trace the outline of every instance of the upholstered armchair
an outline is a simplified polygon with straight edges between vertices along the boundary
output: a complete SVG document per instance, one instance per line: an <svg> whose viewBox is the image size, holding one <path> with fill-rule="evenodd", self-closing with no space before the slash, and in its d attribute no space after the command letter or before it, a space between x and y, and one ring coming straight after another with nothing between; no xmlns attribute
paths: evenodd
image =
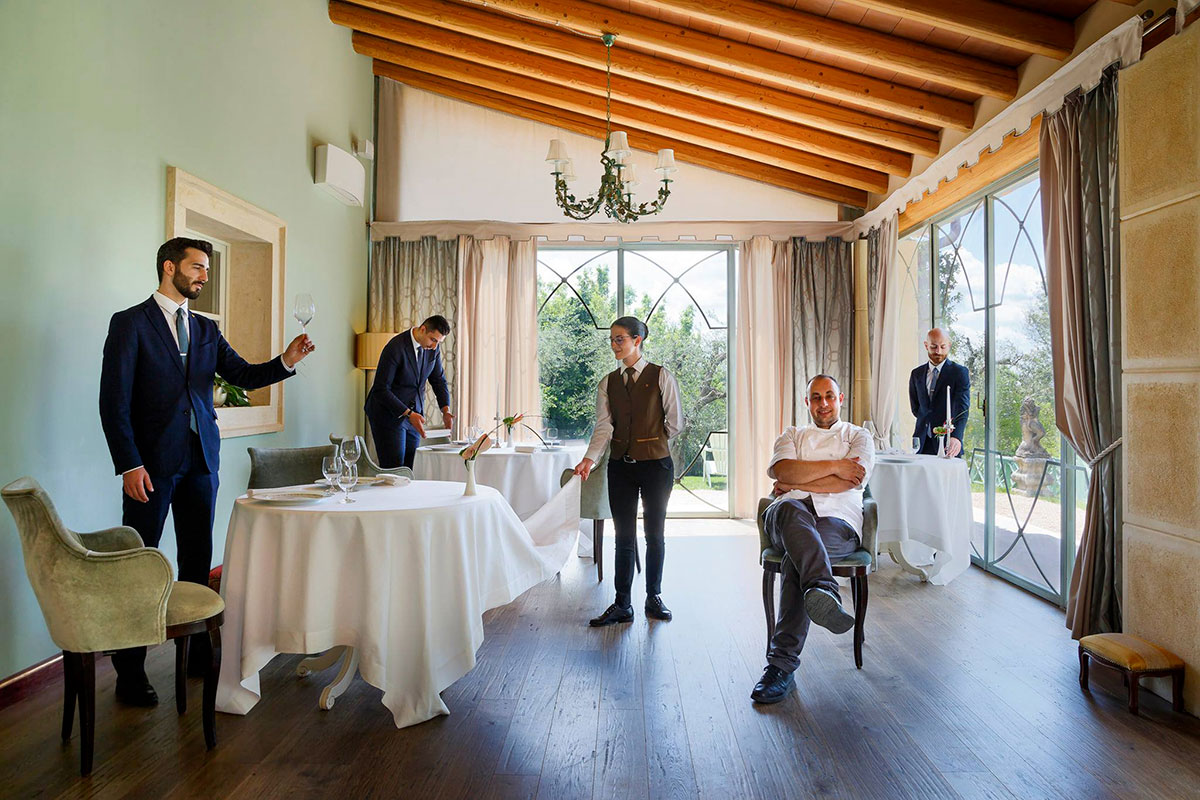
<svg viewBox="0 0 1200 800"><path fill-rule="evenodd" d="M145 547L137 533L127 526L79 534L64 526L45 490L33 479L26 476L4 487L0 493L14 518L22 545L26 571L54 643L63 650L65 686L62 738L69 741L78 698L81 735L81 774L91 773L94 737L94 665L97 652L158 644L170 639L176 639L176 705L179 714L186 712L186 669L188 636L207 632L212 642L213 658L203 681L203 728L208 749L215 747L215 702L221 652L219 628L223 621L224 604L220 596L204 585L174 582L171 565L159 549Z"/></svg>
<svg viewBox="0 0 1200 800"><path fill-rule="evenodd" d="M375 477L381 475L394 475L407 477L411 479L415 476L411 468L402 466L391 468L383 468L376 463L370 453L370 449L364 446L362 450L358 464L360 477ZM349 438L330 434L329 438L335 449L340 446L344 438ZM449 443L449 437L445 437L445 442Z"/></svg>
<svg viewBox="0 0 1200 800"><path fill-rule="evenodd" d="M296 448L247 448L251 463L251 469L248 485L248 489L264 489L313 483L322 478L322 458L336 455L338 449L331 445L320 446Z"/></svg>
<svg viewBox="0 0 1200 800"><path fill-rule="evenodd" d="M607 465L609 456L607 450L592 469L589 479L581 483L581 506L580 515L581 519L591 519L593 523L593 560L597 567L598 581L603 581L603 541L604 521L612 518L608 492ZM564 470L559 484L564 486L573 474L573 470ZM635 548L635 559L639 557Z"/></svg>
<svg viewBox="0 0 1200 800"><path fill-rule="evenodd" d="M874 554L876 550L878 515L877 507L868 487L864 489L863 512L863 525L859 549L845 558L831 565L833 576L849 578L855 618L853 645L856 668L861 669L863 664L862 647L865 639L864 630L868 598L868 575L874 568ZM782 549L776 548L765 529L763 514L775 498L767 497L759 500L757 523L760 540L760 562L763 568L763 601L767 627L767 647L769 651L776 625L775 592L775 576L781 574L785 555Z"/></svg>

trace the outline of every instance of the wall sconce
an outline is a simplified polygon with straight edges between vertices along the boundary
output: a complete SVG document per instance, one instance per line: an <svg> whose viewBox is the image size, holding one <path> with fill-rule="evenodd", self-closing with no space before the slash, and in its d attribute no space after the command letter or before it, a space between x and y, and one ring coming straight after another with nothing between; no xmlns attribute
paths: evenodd
<svg viewBox="0 0 1200 800"><path fill-rule="evenodd" d="M395 332L365 332L356 335L356 357L355 361L357 369L372 370L377 368L382 350L396 334Z"/></svg>

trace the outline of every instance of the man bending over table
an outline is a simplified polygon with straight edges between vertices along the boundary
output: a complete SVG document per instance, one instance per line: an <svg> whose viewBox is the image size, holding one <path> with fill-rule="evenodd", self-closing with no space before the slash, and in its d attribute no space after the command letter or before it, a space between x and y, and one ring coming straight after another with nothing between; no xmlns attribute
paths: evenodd
<svg viewBox="0 0 1200 800"><path fill-rule="evenodd" d="M765 671L750 695L757 704L782 702L794 686L794 677L811 621L839 634L853 628L854 616L842 607L831 565L859 549L863 517L863 489L873 465L874 449L872 438L864 428L839 420L844 397L835 379L822 373L809 381L805 401L813 424L786 428L776 441L767 475L775 480L774 493L778 498L764 511L764 526L775 546L784 550L779 620L770 644Z"/></svg>

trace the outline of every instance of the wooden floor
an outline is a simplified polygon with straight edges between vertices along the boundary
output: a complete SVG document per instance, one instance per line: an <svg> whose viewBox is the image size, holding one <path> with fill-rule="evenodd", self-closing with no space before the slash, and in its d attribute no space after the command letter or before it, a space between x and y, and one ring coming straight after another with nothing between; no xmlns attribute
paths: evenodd
<svg viewBox="0 0 1200 800"><path fill-rule="evenodd" d="M574 559L562 575L486 616L487 637L474 670L443 693L452 715L396 731L377 690L358 680L329 713L316 710L319 680L293 677L297 657L279 657L262 673L263 700L247 717L218 716L219 747L206 753L199 722L199 682L192 682L192 708L182 720L173 711L170 649L153 651L148 668L163 701L151 712L117 707L112 699L113 675L106 661L98 677L96 768L90 780L78 778L78 739L59 744L60 687L49 688L0 712L0 797L267 798L715 798L1128 798L1200 796L1200 719L1171 713L1166 703L1144 693L1141 718L1126 713L1120 681L1095 668L1092 695L1078 687L1076 651L1057 609L974 568L945 588L923 585L890 564L872 578L863 671L854 670L850 638L814 628L791 699L773 707L755 707L748 696L763 667L764 628L754 530L742 523L671 522L674 535L669 538L664 597L677 614L674 622L648 624L640 615L633 625L592 631L583 623L611 600L611 576L598 586L590 560Z"/></svg>

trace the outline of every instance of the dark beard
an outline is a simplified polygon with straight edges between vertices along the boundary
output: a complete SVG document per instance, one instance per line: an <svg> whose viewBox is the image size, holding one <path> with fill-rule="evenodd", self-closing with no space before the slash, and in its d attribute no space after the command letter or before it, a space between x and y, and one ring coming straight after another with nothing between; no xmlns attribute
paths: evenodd
<svg viewBox="0 0 1200 800"><path fill-rule="evenodd" d="M173 277L173 286L183 296L190 300L194 300L200 295L201 288L193 288L192 282L181 276L177 272Z"/></svg>

